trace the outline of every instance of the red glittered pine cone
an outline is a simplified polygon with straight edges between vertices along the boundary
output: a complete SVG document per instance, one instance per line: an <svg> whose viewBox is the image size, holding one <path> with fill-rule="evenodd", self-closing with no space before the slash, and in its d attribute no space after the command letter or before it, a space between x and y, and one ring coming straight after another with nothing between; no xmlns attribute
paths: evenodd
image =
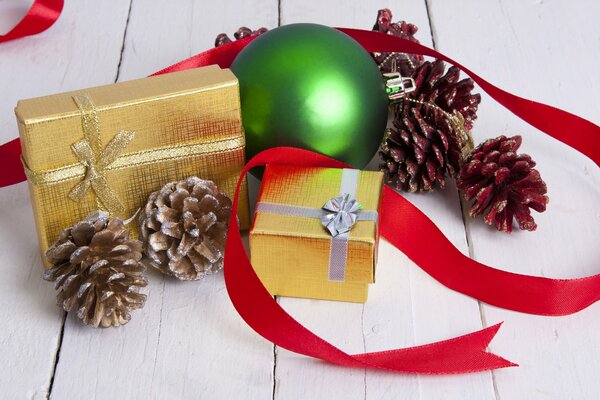
<svg viewBox="0 0 600 400"><path fill-rule="evenodd" d="M468 77L460 80L460 71L457 67L452 66L445 72L445 65L443 61L438 59L432 62L426 62L414 72L412 76L415 81L416 90L411 93L409 97L424 102L431 102L445 111L451 114L457 112L461 114L464 120L464 127L467 131L471 130L477 117L478 106L481 101L481 96L477 93L473 94L474 86L474 81Z"/></svg>
<svg viewBox="0 0 600 400"><path fill-rule="evenodd" d="M254 35L259 35L263 34L269 30L264 27L260 28L257 30L252 30L246 27L240 27L234 34L235 41L243 38ZM215 42L215 48L225 44L232 42L232 41L227 34L221 33L216 37Z"/></svg>
<svg viewBox="0 0 600 400"><path fill-rule="evenodd" d="M432 191L438 186L444 188L447 175L454 177L458 174L463 160L472 148L472 140L469 132L476 117L477 108L481 99L479 94L471 94L474 87L473 81L467 78L459 81L459 70L451 66L446 72L443 61L437 60L433 62L424 62L412 75L415 82L415 90L409 93L393 108L394 116L394 127L388 130L380 149L380 155L383 162L379 168L385 173L387 182L397 189L411 192Z"/></svg>
<svg viewBox="0 0 600 400"><path fill-rule="evenodd" d="M382 72L387 73L394 71L400 72L402 76L409 76L423 63L424 59L422 55L393 52L376 52L371 54ZM420 43L414 36L418 29L416 25L404 21L392 22L392 13L388 8L378 10L377 18L372 30L388 34L412 41L411 42Z"/></svg>
<svg viewBox="0 0 600 400"><path fill-rule="evenodd" d="M545 211L548 201L546 184L541 178L540 173L534 168L536 164L529 155L516 153L522 142L521 136L508 137L500 136L494 139L489 139L475 148L467 159L461 170L456 186L462 191L466 200L472 202L469 211L470 216L484 215L484 219L487 224L495 226L499 231L512 232L513 218L517 222L520 229L534 231L537 227L529 209L539 212Z"/></svg>

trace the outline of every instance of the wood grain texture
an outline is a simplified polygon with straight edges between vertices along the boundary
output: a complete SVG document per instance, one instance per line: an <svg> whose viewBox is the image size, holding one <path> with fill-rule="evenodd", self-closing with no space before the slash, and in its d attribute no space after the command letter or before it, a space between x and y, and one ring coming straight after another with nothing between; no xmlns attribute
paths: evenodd
<svg viewBox="0 0 600 400"><path fill-rule="evenodd" d="M596 17L600 12L599 4L592 2L507 1L488 3L483 8L480 2L467 1L458 13L447 1L431 1L430 9L438 47L445 53L458 59L494 83L517 94L560 107L599 123L600 51ZM476 220L467 219L473 255L480 261L499 268L522 273L558 278L573 278L598 273L598 246L600 214L597 205L600 200L600 172L593 162L531 128L503 109L487 96L483 96L482 104L474 133L477 141L503 134L522 134L524 139L522 150L533 157L549 188L550 203L546 212L535 217L539 227L535 233L515 232L511 235L500 234ZM553 399L597 398L597 371L600 365L600 350L597 332L600 327L597 304L576 315L562 318L535 317L484 306L485 317L491 322L506 321L498 338L492 345L493 350L521 364L521 368L496 371L499 398L516 399L548 398ZM485 36L472 33L485 31Z"/></svg>
<svg viewBox="0 0 600 400"><path fill-rule="evenodd" d="M43 268L36 243L34 223L26 183L0 190L0 219L1 223L0 258L2 262L3 277L0 281L0 318L3 322L0 331L0 359L4 362L5 373L0 374L0 397L11 399L41 399L47 397L52 378L63 320L63 312L56 307L53 284L41 280ZM91 1L67 2L62 18L49 30L36 36L2 44L0 51L0 88L1 92L0 123L0 142L8 141L18 134L13 109L18 99L39 96L114 81L120 54L120 44L125 26L128 4L115 4L112 8L98 7ZM5 18L3 30L11 29Z"/></svg>

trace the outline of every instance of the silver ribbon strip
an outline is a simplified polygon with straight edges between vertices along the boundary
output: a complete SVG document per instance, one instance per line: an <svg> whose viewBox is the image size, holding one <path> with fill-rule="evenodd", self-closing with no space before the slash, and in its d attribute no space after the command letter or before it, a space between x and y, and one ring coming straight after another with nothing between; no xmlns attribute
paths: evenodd
<svg viewBox="0 0 600 400"><path fill-rule="evenodd" d="M328 211L321 209L298 206L275 203L267 202L257 202L255 209L256 212L261 212L285 215L302 217L319 219L323 216L329 213ZM378 216L378 212L373 210L359 210L357 221L377 221Z"/></svg>
<svg viewBox="0 0 600 400"><path fill-rule="evenodd" d="M328 277L330 281L344 281L350 232L345 232L331 238ZM330 212L319 208L314 208L267 202L258 202L256 205L256 212L263 212L284 215L319 219ZM343 169L340 187L340 195L345 194L349 194L354 197L357 189L359 174L360 170L350 169ZM372 221L377 222L379 213L375 210L359 210L357 216L357 220L362 221Z"/></svg>

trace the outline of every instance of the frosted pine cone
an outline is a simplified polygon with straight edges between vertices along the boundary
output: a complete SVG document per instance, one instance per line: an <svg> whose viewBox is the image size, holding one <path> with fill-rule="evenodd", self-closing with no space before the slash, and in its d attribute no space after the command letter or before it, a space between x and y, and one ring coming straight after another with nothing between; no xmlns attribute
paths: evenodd
<svg viewBox="0 0 600 400"><path fill-rule="evenodd" d="M423 63L424 59L422 55L393 52L386 52L380 53L371 53L380 70L385 73L394 72L400 72L402 76L411 76L415 70ZM392 12L388 9L380 9L377 14L377 18L372 30L388 34L412 41L411 42L420 43L414 36L418 29L416 25L408 23L404 21L392 22Z"/></svg>
<svg viewBox="0 0 600 400"><path fill-rule="evenodd" d="M144 267L140 262L142 245L140 241L129 239L129 234L122 220L115 218L109 218L106 212L95 212L86 219L62 231L57 242L46 251L46 258L53 266L44 274L44 279L56 282L58 304L66 311L77 311L77 315L85 324L100 327L118 326L126 324L130 319L130 310L142 308L146 299L146 295L138 293L139 289L147 285L147 281L143 275Z"/></svg>
<svg viewBox="0 0 600 400"><path fill-rule="evenodd" d="M228 225L232 204L228 196L221 192L212 181L202 180L195 176L179 182L171 182L158 191L151 194L145 207L140 216L141 234L145 252L151 260L151 264L162 272L182 280L197 280L209 273L218 272L223 266L223 257Z"/></svg>
<svg viewBox="0 0 600 400"><path fill-rule="evenodd" d="M488 140L476 147L462 168L457 183L467 201L473 202L469 210L471 216L485 215L484 219L487 224L493 225L500 231L511 232L514 218L518 224L520 229L534 231L537 227L529 209L539 212L545 211L548 201L546 184L541 178L539 172L534 168L536 164L528 154L516 154L522 142L521 136L516 136L509 138L501 136L497 138Z"/></svg>
<svg viewBox="0 0 600 400"><path fill-rule="evenodd" d="M444 64L440 59L433 62L424 62L414 73L415 91L409 93L395 107L394 128L388 130L379 152L383 162L380 168L385 173L387 182L401 190L412 192L435 190L436 185L444 189L446 176L457 176L463 159L472 147L470 132L480 100L480 94L470 94L474 87L471 79L459 80L459 70L453 66L444 74Z"/></svg>
<svg viewBox="0 0 600 400"><path fill-rule="evenodd" d="M240 27L234 34L235 41L243 38L254 35L259 35L263 34L269 30L264 27L258 29L253 31L249 28L245 27ZM225 33L221 33L216 37L215 42L215 48L225 44L232 42L231 38Z"/></svg>

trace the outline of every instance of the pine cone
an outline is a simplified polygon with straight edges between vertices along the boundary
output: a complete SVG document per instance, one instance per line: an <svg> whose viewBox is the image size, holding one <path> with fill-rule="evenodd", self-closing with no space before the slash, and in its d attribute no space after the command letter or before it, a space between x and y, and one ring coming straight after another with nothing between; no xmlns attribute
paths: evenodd
<svg viewBox="0 0 600 400"><path fill-rule="evenodd" d="M412 76L415 81L416 90L407 97L423 102L428 102L433 103L440 108L450 114L460 113L463 119L464 130L470 131L477 117L478 106L481 101L481 94L472 94L474 87L473 79L467 78L460 80L460 71L457 67L451 66L444 74L445 68L444 62L438 59L432 62L426 62L420 67L415 72Z"/></svg>
<svg viewBox="0 0 600 400"><path fill-rule="evenodd" d="M424 59L422 55L393 52L377 52L371 54L378 65L380 70L384 73L395 72L400 72L402 76L411 76L415 70L423 63ZM418 43L420 42L413 35L419 30L416 25L408 23L404 21L392 22L392 13L388 8L378 10L377 18L372 30L392 35Z"/></svg>
<svg viewBox="0 0 600 400"><path fill-rule="evenodd" d="M53 265L44 275L44 279L56 282L58 304L66 311L77 310L77 315L85 324L100 327L118 326L126 324L130 319L129 311L143 307L147 296L138 292L139 288L146 286L147 282L142 274L145 268L140 262L142 245L140 241L129 239L129 234L122 220L115 218L108 218L108 212L95 212L82 221L62 231L57 242L46 251L46 258Z"/></svg>
<svg viewBox="0 0 600 400"><path fill-rule="evenodd" d="M522 142L521 136L515 136L511 138L500 136L497 138L488 140L476 147L462 168L457 183L467 201L473 201L469 211L470 216L477 216L485 214L485 222L489 225L495 225L498 230L511 233L513 218L517 221L520 229L534 231L537 227L530 212L530 208L538 212L544 212L548 201L546 184L541 178L539 172L534 168L536 164L528 154L516 154Z"/></svg>
<svg viewBox="0 0 600 400"><path fill-rule="evenodd" d="M444 74L444 64L440 59L433 62L424 62L414 73L415 91L408 93L402 101L396 105L395 112L394 127L386 132L380 151L383 164L379 167L385 173L387 182L394 185L397 189L412 192L433 190L438 185L444 189L447 175L456 176L466 153L472 149L472 142L469 131L476 116L477 107L480 101L480 94L470 94L474 86L471 79L458 80L460 71L453 66Z"/></svg>
<svg viewBox="0 0 600 400"><path fill-rule="evenodd" d="M254 35L261 35L267 32L268 30L267 28L263 27L253 31L249 28L245 27L240 27L234 34L235 41L243 38ZM225 44L232 42L228 35L223 32L216 37L215 42L215 48Z"/></svg>
<svg viewBox="0 0 600 400"><path fill-rule="evenodd" d="M151 264L162 272L182 280L197 280L209 273L218 272L223 266L223 256L232 204L228 196L221 192L212 181L202 180L195 176L179 182L171 182L158 191L151 194L145 207L140 216L141 234L145 252L151 260Z"/></svg>

